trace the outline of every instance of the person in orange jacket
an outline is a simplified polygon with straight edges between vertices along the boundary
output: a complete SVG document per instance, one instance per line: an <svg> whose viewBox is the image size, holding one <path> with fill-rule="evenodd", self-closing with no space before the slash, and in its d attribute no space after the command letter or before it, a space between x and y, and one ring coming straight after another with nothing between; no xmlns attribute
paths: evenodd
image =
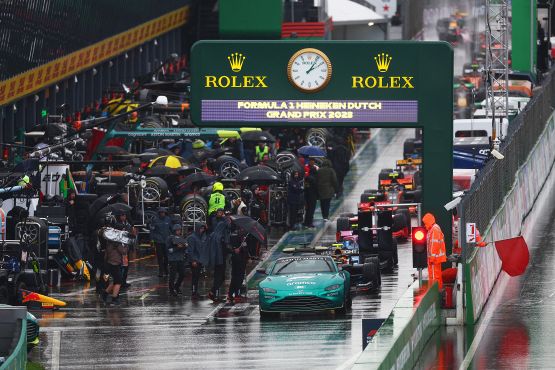
<svg viewBox="0 0 555 370"><path fill-rule="evenodd" d="M447 262L446 253L444 235L440 227L436 222L435 217L430 213L426 213L422 219L427 232L427 243L428 265L428 278L430 282L434 280L438 282L438 286L441 291L442 288L442 274L441 263Z"/></svg>

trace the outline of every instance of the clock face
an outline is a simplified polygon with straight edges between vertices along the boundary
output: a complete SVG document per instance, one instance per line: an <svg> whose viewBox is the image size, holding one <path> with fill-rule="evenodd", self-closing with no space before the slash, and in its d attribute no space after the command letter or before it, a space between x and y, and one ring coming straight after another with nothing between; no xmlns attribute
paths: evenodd
<svg viewBox="0 0 555 370"><path fill-rule="evenodd" d="M324 88L329 82L331 78L332 68L330 60L324 53L319 50L311 48L307 48L299 51L292 56L289 62L287 71L289 80L296 88L304 92L317 92Z"/></svg>

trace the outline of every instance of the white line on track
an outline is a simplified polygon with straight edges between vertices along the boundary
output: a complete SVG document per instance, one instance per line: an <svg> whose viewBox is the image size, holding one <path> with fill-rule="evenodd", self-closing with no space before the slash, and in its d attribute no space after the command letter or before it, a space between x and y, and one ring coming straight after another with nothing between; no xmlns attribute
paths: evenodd
<svg viewBox="0 0 555 370"><path fill-rule="evenodd" d="M216 314L220 309L224 307L225 303L220 303L207 315L206 320L207 321L209 321L213 319Z"/></svg>
<svg viewBox="0 0 555 370"><path fill-rule="evenodd" d="M52 350L52 354L51 365L52 370L59 370L60 364L60 358L61 336L61 331L58 330L53 332Z"/></svg>

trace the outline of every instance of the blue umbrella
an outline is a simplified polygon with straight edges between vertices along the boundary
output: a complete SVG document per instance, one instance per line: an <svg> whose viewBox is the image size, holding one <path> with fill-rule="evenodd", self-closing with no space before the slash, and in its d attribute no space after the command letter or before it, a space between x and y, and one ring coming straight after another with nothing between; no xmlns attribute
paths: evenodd
<svg viewBox="0 0 555 370"><path fill-rule="evenodd" d="M325 151L319 147L315 146L304 146L298 149L298 154L303 156L310 157L325 157L326 155Z"/></svg>

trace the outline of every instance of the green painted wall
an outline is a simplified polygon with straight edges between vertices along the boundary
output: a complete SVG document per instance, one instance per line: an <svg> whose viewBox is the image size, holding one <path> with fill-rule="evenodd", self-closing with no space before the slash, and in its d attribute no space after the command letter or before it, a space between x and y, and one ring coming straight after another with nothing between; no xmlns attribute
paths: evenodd
<svg viewBox="0 0 555 370"><path fill-rule="evenodd" d="M281 32L283 16L283 6L281 0L219 0L219 23L220 37L224 39L279 39L281 36Z"/></svg>
<svg viewBox="0 0 555 370"><path fill-rule="evenodd" d="M536 70L537 48L537 13L535 0L519 0L512 2L512 69L516 71L527 72L535 74Z"/></svg>

